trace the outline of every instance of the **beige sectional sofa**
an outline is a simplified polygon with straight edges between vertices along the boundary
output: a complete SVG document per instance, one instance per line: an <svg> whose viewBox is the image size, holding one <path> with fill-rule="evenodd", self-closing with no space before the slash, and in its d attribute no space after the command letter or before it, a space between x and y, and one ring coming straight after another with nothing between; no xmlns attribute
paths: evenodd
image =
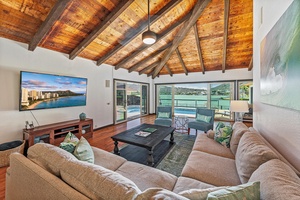
<svg viewBox="0 0 300 200"><path fill-rule="evenodd" d="M198 134L192 151L179 178L169 173L150 167L128 161L123 158L97 148L93 148L96 163L92 164L77 160L73 155L55 146L47 144L37 144L29 148L27 157L17 153L11 155L10 166L7 171L6 182L6 200L25 199L141 199L206 199L205 196L211 191L219 189L218 186L235 186L243 183L260 181L260 193L261 199L300 199L300 180L297 175L298 171L294 168L253 129L248 129L242 122L233 124L233 133L230 143L230 148L226 148L204 134Z"/></svg>

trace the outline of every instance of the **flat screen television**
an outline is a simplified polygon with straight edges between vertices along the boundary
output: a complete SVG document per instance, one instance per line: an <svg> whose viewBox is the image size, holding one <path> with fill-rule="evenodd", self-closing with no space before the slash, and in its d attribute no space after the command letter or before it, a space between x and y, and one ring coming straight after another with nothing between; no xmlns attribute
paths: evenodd
<svg viewBox="0 0 300 200"><path fill-rule="evenodd" d="M56 108L76 106L86 106L87 82L87 78L81 78L77 77L65 76L50 74L38 73L34 72L20 71L20 91L19 110L21 111L43 109Z"/></svg>

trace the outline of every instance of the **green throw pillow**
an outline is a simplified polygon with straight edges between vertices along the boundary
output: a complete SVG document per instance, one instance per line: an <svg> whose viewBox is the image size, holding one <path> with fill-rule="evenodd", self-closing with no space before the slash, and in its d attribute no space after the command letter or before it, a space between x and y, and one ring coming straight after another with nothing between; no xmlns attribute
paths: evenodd
<svg viewBox="0 0 300 200"><path fill-rule="evenodd" d="M90 145L87 140L83 137L81 137L73 153L76 158L82 161L86 161L90 163L94 163L94 154L92 149Z"/></svg>
<svg viewBox="0 0 300 200"><path fill-rule="evenodd" d="M197 114L196 120L199 121L203 121L207 123L209 123L212 117L210 116L203 115L199 114Z"/></svg>
<svg viewBox="0 0 300 200"><path fill-rule="evenodd" d="M169 118L170 113L168 112L158 112L158 118Z"/></svg>
<svg viewBox="0 0 300 200"><path fill-rule="evenodd" d="M224 146L228 147L229 149L230 144L230 140L232 132L232 130L231 126L225 126L225 124L221 122L217 125L216 130L214 137L214 140L223 145Z"/></svg>
<svg viewBox="0 0 300 200"><path fill-rule="evenodd" d="M251 182L244 184L227 188L219 190L212 192L209 193L207 197L207 200L234 200L238 199L247 200L259 200L260 198L260 182Z"/></svg>
<svg viewBox="0 0 300 200"><path fill-rule="evenodd" d="M79 141L79 140L75 135L70 132L66 135L66 136L64 140L60 145L59 147L71 153L73 153L75 149L76 145Z"/></svg>

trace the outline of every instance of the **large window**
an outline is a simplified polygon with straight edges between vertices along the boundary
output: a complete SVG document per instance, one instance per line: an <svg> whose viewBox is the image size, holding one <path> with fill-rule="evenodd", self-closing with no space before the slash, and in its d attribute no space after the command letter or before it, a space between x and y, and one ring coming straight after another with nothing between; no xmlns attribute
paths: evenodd
<svg viewBox="0 0 300 200"><path fill-rule="evenodd" d="M230 112L230 101L233 100L238 92L236 92L235 87L236 81L228 81L224 82L195 83L173 84L157 85L156 89L157 91L157 105L166 106L172 106L174 115L186 115L190 117L195 117L195 111L197 107L201 107L213 109L215 110L215 118L218 119L229 120L233 119L233 115ZM245 81L243 82L238 82L241 86L247 84L253 81ZM239 89L240 96L242 92L247 93L246 91L242 91ZM246 97L245 93L243 97Z"/></svg>
<svg viewBox="0 0 300 200"><path fill-rule="evenodd" d="M148 114L148 84L139 83L123 81L119 80L115 80L114 82L115 98L115 123L117 123L121 122Z"/></svg>

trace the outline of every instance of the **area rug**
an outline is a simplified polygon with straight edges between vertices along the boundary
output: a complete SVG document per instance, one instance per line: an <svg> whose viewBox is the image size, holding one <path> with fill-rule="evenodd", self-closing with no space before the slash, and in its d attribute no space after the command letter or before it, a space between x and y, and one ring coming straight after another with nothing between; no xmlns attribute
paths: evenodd
<svg viewBox="0 0 300 200"><path fill-rule="evenodd" d="M172 174L176 176L180 176L182 170L191 151L195 141L196 135L191 135L174 132L174 137L175 145L169 145L169 136L164 139L160 144L155 147L154 152L154 167ZM124 144L120 149L120 155L130 161L136 162L147 165L147 159L148 151L144 148L139 147L132 145L128 145Z"/></svg>
<svg viewBox="0 0 300 200"><path fill-rule="evenodd" d="M179 177L185 164L192 150L195 140L196 136L195 135L191 135L174 132L174 136L176 143L174 146L167 154L157 166L156 168L167 172L172 174Z"/></svg>

